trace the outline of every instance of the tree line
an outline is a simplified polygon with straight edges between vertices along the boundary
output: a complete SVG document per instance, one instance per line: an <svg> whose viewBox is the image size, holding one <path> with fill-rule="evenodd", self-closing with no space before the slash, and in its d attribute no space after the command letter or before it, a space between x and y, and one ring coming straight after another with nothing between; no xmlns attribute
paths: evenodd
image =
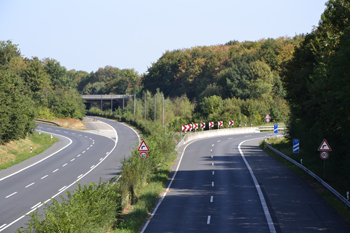
<svg viewBox="0 0 350 233"><path fill-rule="evenodd" d="M66 118L70 117L75 118L82 118L85 114L85 107L81 98L76 88L77 84L74 78L74 72L68 72L65 67L61 66L59 62L53 59L48 58L40 60L36 56L30 59L22 57L18 46L9 41L0 41L0 138L0 144L24 137L29 133L33 131L36 126L34 120L36 117L45 119Z"/></svg>
<svg viewBox="0 0 350 233"><path fill-rule="evenodd" d="M350 62L349 58L350 52L350 2L347 0L331 0L326 3L326 8L317 27L311 32L305 36L305 39L295 50L293 58L287 63L284 75L282 80L286 91L286 99L290 107L291 113L288 125L289 129L288 131L291 138L299 138L303 149L315 162L321 163L317 149L323 139L327 140L333 150L327 160L328 169L332 169L337 178L342 177L347 181L342 183L349 185L350 179L350 175L349 171L350 161L349 153L350 149L349 140L350 142L350 89L349 76ZM339 182L343 179L337 179Z"/></svg>

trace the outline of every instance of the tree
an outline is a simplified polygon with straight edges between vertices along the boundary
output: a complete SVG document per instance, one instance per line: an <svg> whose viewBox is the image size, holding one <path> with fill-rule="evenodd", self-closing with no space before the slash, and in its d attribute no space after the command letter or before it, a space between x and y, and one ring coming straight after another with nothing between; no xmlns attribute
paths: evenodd
<svg viewBox="0 0 350 233"><path fill-rule="evenodd" d="M24 79L25 83L30 89L33 95L34 100L40 100L45 97L43 97L45 91L51 87L49 87L50 81L50 77L46 72L43 66L41 61L36 57L32 58L34 59L25 59L26 67L27 68L23 69L21 75Z"/></svg>

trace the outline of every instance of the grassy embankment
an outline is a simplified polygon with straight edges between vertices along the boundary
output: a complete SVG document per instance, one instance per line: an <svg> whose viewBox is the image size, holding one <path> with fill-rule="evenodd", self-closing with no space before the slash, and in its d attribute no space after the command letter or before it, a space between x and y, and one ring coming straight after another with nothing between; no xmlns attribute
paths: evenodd
<svg viewBox="0 0 350 233"><path fill-rule="evenodd" d="M25 139L18 140L10 142L0 146L0 170L10 167L23 161L33 156L41 153L59 140L56 137L51 140L51 136L43 133L39 134L38 132L35 132L31 135L30 135ZM32 146L32 153L29 151Z"/></svg>
<svg viewBox="0 0 350 233"><path fill-rule="evenodd" d="M82 121L77 119L69 118L65 118L67 119L56 119L51 121L58 123L60 126L60 127L72 129L79 130L85 130L87 129Z"/></svg>
<svg viewBox="0 0 350 233"><path fill-rule="evenodd" d="M350 210L337 198L327 189L323 187L320 183L305 172L287 160L267 148L263 141L260 143L260 147L271 156L286 166L300 177L312 187L315 191L317 193L325 199L329 204L333 206L336 210L346 221L350 223ZM276 149L291 158L300 163L300 159L303 159L303 165L318 176L322 178L323 176L323 172L322 168L319 163L314 162L314 159L321 160L318 156L318 158L308 159L310 156L305 155L301 148L300 153L292 153L292 142L284 137L275 138L267 139L267 142L272 145L272 147ZM340 193L343 194L347 192L341 188L335 187L335 183L332 180L337 178L333 176L331 169L327 170L326 168L326 176L331 178L324 180Z"/></svg>

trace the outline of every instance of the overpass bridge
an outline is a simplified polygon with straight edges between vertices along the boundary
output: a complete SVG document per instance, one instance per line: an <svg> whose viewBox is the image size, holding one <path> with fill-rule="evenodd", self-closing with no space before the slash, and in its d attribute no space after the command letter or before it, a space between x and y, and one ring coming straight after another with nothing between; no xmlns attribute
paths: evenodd
<svg viewBox="0 0 350 233"><path fill-rule="evenodd" d="M110 107L112 110L117 108L121 106L124 108L125 104L125 100L127 100L132 97L135 98L135 95L81 95L82 99L83 99L86 106L87 106L87 110L94 106L98 107L102 110L109 108L109 101L110 103Z"/></svg>

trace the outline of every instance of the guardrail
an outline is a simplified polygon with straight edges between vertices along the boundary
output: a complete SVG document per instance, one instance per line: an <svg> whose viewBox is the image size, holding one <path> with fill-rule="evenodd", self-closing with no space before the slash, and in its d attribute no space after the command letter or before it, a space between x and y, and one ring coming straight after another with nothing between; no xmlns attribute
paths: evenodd
<svg viewBox="0 0 350 233"><path fill-rule="evenodd" d="M274 130L274 126L262 126L258 127L259 129L259 131L273 131ZM278 130L284 130L287 128L285 127L278 127Z"/></svg>
<svg viewBox="0 0 350 233"><path fill-rule="evenodd" d="M58 123L50 121L38 119L36 119L34 120L41 123L45 123L52 124L56 126L60 126Z"/></svg>
<svg viewBox="0 0 350 233"><path fill-rule="evenodd" d="M343 196L334 189L328 184L319 177L305 167L294 160L287 156L275 149L266 142L266 140L265 138L264 142L267 147L290 162L297 166L301 169L305 171L307 173L312 177L318 181L326 188L331 192L339 199L345 204L346 204L349 209L350 207L350 202Z"/></svg>

